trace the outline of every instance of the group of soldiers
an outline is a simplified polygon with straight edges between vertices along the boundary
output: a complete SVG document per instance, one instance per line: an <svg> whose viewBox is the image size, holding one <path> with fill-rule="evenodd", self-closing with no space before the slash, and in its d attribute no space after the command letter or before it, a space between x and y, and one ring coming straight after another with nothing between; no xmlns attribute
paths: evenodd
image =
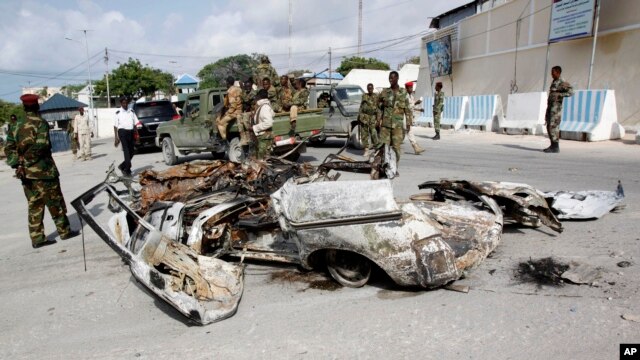
<svg viewBox="0 0 640 360"><path fill-rule="evenodd" d="M279 77L268 57L263 55L260 59L260 63L256 68L252 77L248 78L238 86L235 85L236 79L231 76L226 79L227 90L222 111L216 119L216 125L219 136L223 141L227 141L227 131L230 125L235 121L239 128L242 148L247 157L252 153L251 148L255 148L254 156L258 159L262 159L271 153L273 142L272 124L275 113L288 112L290 120L290 136L294 136L298 117L298 112L307 108L309 93L304 79L295 79L292 84L289 77L285 75ZM254 90L254 84L261 87Z"/></svg>
<svg viewBox="0 0 640 360"><path fill-rule="evenodd" d="M413 82L407 82L404 89L399 86L398 82L399 76L396 71L392 71L389 76L390 87L382 90L380 94L375 94L373 84L369 83L367 87L367 92L363 95L359 112L360 137L365 150L364 157L368 156L372 148L376 148L381 144L387 144L394 150L397 162L400 158L400 146L406 133L416 155L420 154L425 151L417 142L412 131L414 112L425 112L421 106L422 101L414 99ZM444 94L442 90L442 83L437 83L433 111L436 134L432 139L440 140L440 119L444 104Z"/></svg>

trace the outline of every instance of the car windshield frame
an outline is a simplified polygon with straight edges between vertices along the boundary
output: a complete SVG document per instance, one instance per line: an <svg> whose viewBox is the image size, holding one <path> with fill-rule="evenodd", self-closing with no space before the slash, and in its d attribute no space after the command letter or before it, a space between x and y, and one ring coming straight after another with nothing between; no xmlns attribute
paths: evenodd
<svg viewBox="0 0 640 360"><path fill-rule="evenodd" d="M135 113L138 118L161 117L170 117L177 113L175 112L170 102L160 101L155 102L149 102L136 104L134 108Z"/></svg>
<svg viewBox="0 0 640 360"><path fill-rule="evenodd" d="M343 105L347 106L354 105L358 105L361 103L364 93L360 87L346 87L342 88L334 88L334 94Z"/></svg>

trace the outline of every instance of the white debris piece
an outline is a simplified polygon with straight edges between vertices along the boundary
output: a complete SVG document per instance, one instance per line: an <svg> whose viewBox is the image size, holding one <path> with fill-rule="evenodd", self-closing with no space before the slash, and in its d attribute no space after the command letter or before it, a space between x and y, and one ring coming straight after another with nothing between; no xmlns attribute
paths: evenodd
<svg viewBox="0 0 640 360"><path fill-rule="evenodd" d="M551 201L551 207L558 212L557 217L560 219L596 219L622 206L623 197L618 195L612 191L582 191L576 192L562 191L544 193L544 197Z"/></svg>

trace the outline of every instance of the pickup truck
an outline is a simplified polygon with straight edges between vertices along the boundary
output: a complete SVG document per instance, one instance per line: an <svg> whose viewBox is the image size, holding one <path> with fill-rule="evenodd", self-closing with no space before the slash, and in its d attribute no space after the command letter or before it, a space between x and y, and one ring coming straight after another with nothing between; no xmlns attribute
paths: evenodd
<svg viewBox="0 0 640 360"><path fill-rule="evenodd" d="M357 149L362 149L362 144L360 138L358 120L359 109L362 97L364 92L359 85L338 85L336 86L317 86L310 89L309 104L309 109L318 109L318 100L323 93L329 94L331 100L327 107L321 108L326 120L324 131L321 135L312 139L311 143L321 143L325 141L328 136L347 138L350 146Z"/></svg>
<svg viewBox="0 0 640 360"><path fill-rule="evenodd" d="M222 110L224 96L227 89L204 89L188 94L184 107L184 116L161 124L157 127L155 140L156 146L161 147L165 163L170 166L177 163L179 157L194 153L211 152L215 158L225 158L234 162L241 162L244 158L236 122L229 128L227 136L229 143L228 147L217 134L217 128L214 123L218 113ZM276 113L273 126L274 142L273 152L277 155L284 154L290 151L307 138L321 135L325 123L325 119L320 110L305 110L299 112L295 137L290 137L289 112ZM288 160L296 161L302 152L306 152L306 146L303 144L294 152L287 156Z"/></svg>

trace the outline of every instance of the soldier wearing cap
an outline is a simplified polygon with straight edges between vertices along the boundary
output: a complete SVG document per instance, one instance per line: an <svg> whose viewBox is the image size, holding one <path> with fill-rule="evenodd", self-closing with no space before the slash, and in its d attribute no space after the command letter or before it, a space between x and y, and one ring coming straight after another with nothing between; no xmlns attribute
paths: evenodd
<svg viewBox="0 0 640 360"><path fill-rule="evenodd" d="M54 244L56 240L47 240L44 233L43 219L45 206L49 209L50 214L56 226L60 239L65 240L77 236L80 232L71 230L64 198L62 194L59 179L59 173L51 153L48 124L38 116L39 107L37 95L27 94L20 97L26 113L26 118L15 125L14 131L10 132L7 138L6 152L8 165L15 169L15 176L21 180L28 204L28 226L33 248Z"/></svg>
<svg viewBox="0 0 640 360"><path fill-rule="evenodd" d="M93 133L90 121L88 115L84 113L84 108L81 107L77 109L79 113L75 116L72 122L73 124L74 137L78 143L78 154L77 158L84 161L91 160L91 138L93 137Z"/></svg>
<svg viewBox="0 0 640 360"><path fill-rule="evenodd" d="M410 107L412 111L412 115L416 117L416 112L422 112L423 110L419 105L421 104L422 100L415 100L414 95L413 86L413 82L410 81L405 83L405 87ZM416 156L425 151L417 142L413 131L412 130L412 125L415 125L409 119L405 117L405 124L407 132L407 136L413 148Z"/></svg>
<svg viewBox="0 0 640 360"><path fill-rule="evenodd" d="M271 64L269 59L267 55L260 55L260 64L256 68L253 75L254 82L257 84L261 84L264 79L268 77L270 84L276 87L280 86L278 79L278 75L276 70ZM270 97L271 101L275 100Z"/></svg>
<svg viewBox="0 0 640 360"><path fill-rule="evenodd" d="M443 87L442 82L437 82L435 86L435 90L436 90L432 109L434 121L434 125L435 133L433 140L440 140L440 132L441 126L440 128L441 115L443 111L444 107L444 101L445 95L442 89Z"/></svg>

